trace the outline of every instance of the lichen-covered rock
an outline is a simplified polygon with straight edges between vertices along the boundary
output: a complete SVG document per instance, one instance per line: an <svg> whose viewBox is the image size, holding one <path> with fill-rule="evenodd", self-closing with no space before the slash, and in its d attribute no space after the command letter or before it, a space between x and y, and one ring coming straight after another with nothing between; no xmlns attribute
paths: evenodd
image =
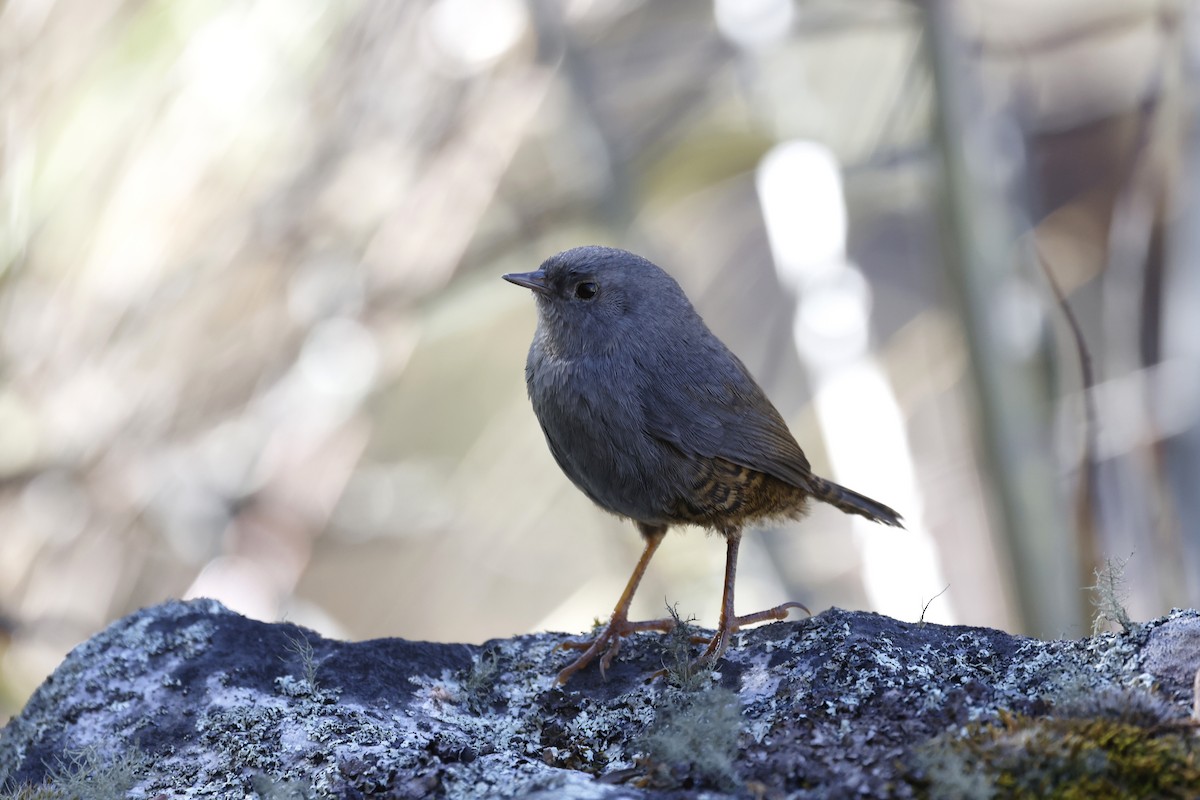
<svg viewBox="0 0 1200 800"><path fill-rule="evenodd" d="M151 798L473 798L569 798L993 796L1031 783L1019 766L1026 757L1040 765L1033 791L1048 797L1083 774L1100 795L1123 780L1151 781L1154 758L1172 759L1175 779L1166 792L1200 793L1179 765L1197 764L1189 720L1193 676L1199 664L1200 613L1182 610L1126 632L1073 641L1039 641L985 629L902 623L882 616L834 609L808 619L746 630L714 674L688 675L684 638L645 633L628 641L604 679L591 667L562 689L552 681L568 655L555 650L562 637L543 633L474 646L383 640L350 643L327 640L294 625L253 622L211 601L171 602L129 616L74 650L0 735L0 785L10 792L25 784L102 778L107 765L119 765L129 796ZM1062 757L1028 750L1040 737L1056 747L1068 736L1084 743ZM1106 742L1133 748L1142 730L1153 747L1120 757L1104 749ZM666 663L667 677L646 681ZM1075 758L1093 746L1096 758Z"/></svg>

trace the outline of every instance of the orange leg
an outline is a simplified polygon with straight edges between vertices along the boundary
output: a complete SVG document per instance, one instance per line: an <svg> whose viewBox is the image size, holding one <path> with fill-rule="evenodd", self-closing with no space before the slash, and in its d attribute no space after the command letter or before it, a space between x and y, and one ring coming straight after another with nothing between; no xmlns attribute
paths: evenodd
<svg viewBox="0 0 1200 800"><path fill-rule="evenodd" d="M737 560L741 536L741 530L737 528L725 531L727 543L727 555L722 605L717 630L701 657L694 662L696 666L706 665L711 667L728 649L732 635L743 627L769 620L782 620L787 618L789 609L800 608L811 615L808 609L798 602L788 602L760 612L739 617L734 614L734 595Z"/></svg>
<svg viewBox="0 0 1200 800"><path fill-rule="evenodd" d="M628 613L633 597L650 561L666 534L667 526L650 526L639 523L638 527L646 540L646 546L620 598L606 627L592 640L580 642L571 641L563 642L559 647L569 649L585 649L581 655L558 674L557 683L564 684L577 672L585 667L601 653L600 669L602 677L620 650L620 638L634 632L652 630L667 633L675 627L675 620L671 618L634 622L628 621Z"/></svg>

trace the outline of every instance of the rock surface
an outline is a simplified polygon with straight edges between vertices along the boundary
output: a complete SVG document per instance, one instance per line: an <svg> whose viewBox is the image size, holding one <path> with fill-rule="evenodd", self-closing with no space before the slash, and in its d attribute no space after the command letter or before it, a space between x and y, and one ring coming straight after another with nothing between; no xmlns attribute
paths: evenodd
<svg viewBox="0 0 1200 800"><path fill-rule="evenodd" d="M0 735L0 786L5 791L43 782L126 780L115 795L154 798L421 798L933 797L1052 795L1062 780L1093 780L1119 793L1148 781L1163 796L1194 796L1200 789L1190 718L1194 675L1200 664L1200 612L1178 611L1125 632L1072 641L1039 641L986 629L904 623L874 614L830 610L811 618L744 631L716 673L688 674L685 638L643 634L628 640L604 681L593 665L561 689L552 680L569 656L554 648L564 637L545 633L471 646L400 641L333 642L294 625L253 622L211 601L170 602L129 616L74 650ZM1153 743L1153 754L1127 758L1112 747L1139 747ZM1032 749L1056 746L1082 736L1066 755ZM647 683L646 676L666 664L669 675Z"/></svg>

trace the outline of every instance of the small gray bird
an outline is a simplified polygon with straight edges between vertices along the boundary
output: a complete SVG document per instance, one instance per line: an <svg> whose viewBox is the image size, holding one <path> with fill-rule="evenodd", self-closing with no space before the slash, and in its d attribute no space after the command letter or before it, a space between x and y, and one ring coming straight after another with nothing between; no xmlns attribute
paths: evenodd
<svg viewBox="0 0 1200 800"><path fill-rule="evenodd" d="M722 533L727 543L724 595L717 630L698 662L713 663L723 655L734 632L749 624L786 617L794 602L742 617L734 615L734 589L737 555L744 525L803 516L811 496L849 513L901 528L901 516L887 506L817 476L784 421L740 360L710 331L673 278L649 260L620 249L586 245L551 256L534 272L503 275L504 279L534 291L539 319L526 364L527 391L554 458L571 481L601 508L634 521L645 541L645 549L607 625L594 640L564 644L585 651L556 677L561 684L600 655L602 675L618 653L621 637L640 630L670 631L674 619L630 622L627 613L639 582L670 525L693 524Z"/></svg>

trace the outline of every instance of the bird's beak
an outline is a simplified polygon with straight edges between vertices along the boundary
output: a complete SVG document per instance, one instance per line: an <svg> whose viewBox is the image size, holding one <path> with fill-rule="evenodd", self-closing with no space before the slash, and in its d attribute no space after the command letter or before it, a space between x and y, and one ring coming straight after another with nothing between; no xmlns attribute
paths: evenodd
<svg viewBox="0 0 1200 800"><path fill-rule="evenodd" d="M540 294L546 294L550 290L545 282L545 273L541 270L527 273L514 273L504 274L502 278L512 283L529 289Z"/></svg>

